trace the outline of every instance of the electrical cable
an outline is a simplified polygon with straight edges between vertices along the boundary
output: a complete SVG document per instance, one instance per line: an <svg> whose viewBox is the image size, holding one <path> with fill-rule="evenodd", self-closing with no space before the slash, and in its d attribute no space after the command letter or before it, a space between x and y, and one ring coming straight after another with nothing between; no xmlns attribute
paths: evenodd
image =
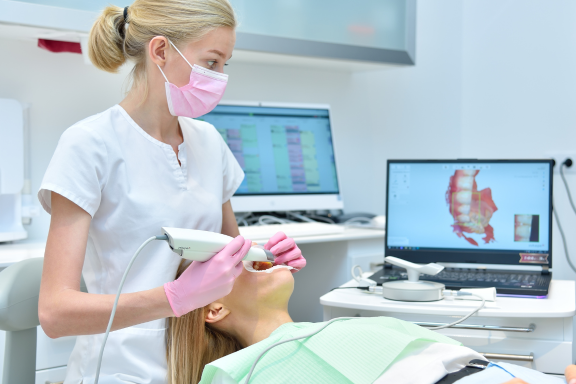
<svg viewBox="0 0 576 384"><path fill-rule="evenodd" d="M350 225L356 223L370 223L372 220L368 218L364 217L355 217L345 221L343 224L346 225Z"/></svg>
<svg viewBox="0 0 576 384"><path fill-rule="evenodd" d="M568 160L566 161L560 165L560 174L567 192L570 204L574 212L575 214L576 212L576 207L573 201L571 192L563 171L564 167L567 167L567 164L566 164Z"/></svg>
<svg viewBox="0 0 576 384"><path fill-rule="evenodd" d="M96 368L95 379L94 384L98 384L101 365L104 350L107 340L113 321L116 312L117 306L121 292L127 276L134 262L141 251L146 245L155 240L168 240L168 235L162 235L160 236L155 236L151 237L144 242L137 250L131 259L122 277L116 296L112 309L110 317L101 347L99 354Z"/></svg>
<svg viewBox="0 0 576 384"><path fill-rule="evenodd" d="M277 346L288 342L306 338L310 337L318 333L334 322L340 320L344 320L357 319L357 317L341 317L339 318L335 318L329 321L318 329L305 335L292 338L275 343L267 348L262 352L260 354L256 359L253 364L249 372L245 381L245 384L248 384L258 361L265 355L268 351Z"/></svg>
<svg viewBox="0 0 576 384"><path fill-rule="evenodd" d="M554 202L553 203L553 214L559 230L561 237L567 261L571 269L576 273L576 268L572 262L570 257L567 243L565 234L560 221ZM564 168L572 165L571 159L568 159L561 164L559 169L562 181L566 189L569 201L572 208L576 214L576 207L573 201L571 191L568 184L564 174ZM570 163L567 162L570 160Z"/></svg>
<svg viewBox="0 0 576 384"><path fill-rule="evenodd" d="M237 224L240 224L242 222L246 222L246 219L252 215L252 212L247 212L242 215L235 216Z"/></svg>
<svg viewBox="0 0 576 384"><path fill-rule="evenodd" d="M307 217L308 217L315 220L325 222L329 224L336 224L333 220L327 217L320 216L311 214L308 214Z"/></svg>
<svg viewBox="0 0 576 384"><path fill-rule="evenodd" d="M558 227L560 233L566 257L567 260L569 265L574 272L576 272L576 268L573 264L569 254L568 248L566 240L566 237L559 219L559 217L553 203L553 214Z"/></svg>
<svg viewBox="0 0 576 384"><path fill-rule="evenodd" d="M292 216L303 221L312 223L316 223L318 222L314 220L307 217L303 215L287 211L286 214L290 216Z"/></svg>
<svg viewBox="0 0 576 384"><path fill-rule="evenodd" d="M356 289L369 291L369 287L367 286L365 287L337 287L333 288L328 292L331 292L338 289Z"/></svg>
<svg viewBox="0 0 576 384"><path fill-rule="evenodd" d="M280 224L285 224L285 223L284 219L282 219L269 215L263 215L259 217L258 221L258 225L266 225L269 224L265 221L271 221Z"/></svg>
<svg viewBox="0 0 576 384"><path fill-rule="evenodd" d="M482 309L485 305L486 301L484 297L471 293L467 292L457 292L457 296L473 296L478 298L482 300L482 302L480 306L476 308L476 309L460 319L452 323L436 327L431 327L427 329L431 330L438 330L448 328L460 323L466 320L470 317L472 316Z"/></svg>
<svg viewBox="0 0 576 384"><path fill-rule="evenodd" d="M269 220L279 224L296 223L295 221L287 219L283 219L270 215L262 215L258 220L258 224L256 225L267 225L270 224L265 221Z"/></svg>

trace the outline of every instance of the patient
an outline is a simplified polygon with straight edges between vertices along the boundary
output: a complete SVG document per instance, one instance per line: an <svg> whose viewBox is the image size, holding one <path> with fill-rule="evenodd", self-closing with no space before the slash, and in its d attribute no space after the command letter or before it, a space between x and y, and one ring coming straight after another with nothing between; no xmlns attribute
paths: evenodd
<svg viewBox="0 0 576 384"><path fill-rule="evenodd" d="M251 378L250 383L390 383L435 384L448 373L460 370L472 359L484 359L478 353L445 336L404 321L383 317L336 321L315 336L283 344L272 349L260 359ZM319 328L321 324L305 323L293 323L288 313L288 302L294 287L293 275L286 267L269 273L242 271L229 295L179 318L169 318L168 323L167 339L168 383L173 384L220 384L243 383L254 361L263 350L277 341L308 333ZM499 384L509 380L512 375L502 380L489 383ZM488 381L466 381L479 383ZM463 380L473 378L474 374Z"/></svg>

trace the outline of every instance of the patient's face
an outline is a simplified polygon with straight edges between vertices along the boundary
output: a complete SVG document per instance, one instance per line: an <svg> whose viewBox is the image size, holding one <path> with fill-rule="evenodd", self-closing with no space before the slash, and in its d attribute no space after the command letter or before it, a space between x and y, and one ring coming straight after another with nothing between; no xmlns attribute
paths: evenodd
<svg viewBox="0 0 576 384"><path fill-rule="evenodd" d="M294 287L294 281L293 274L287 269L281 269L275 270L270 273L259 273L249 272L243 268L242 272L235 282L231 293L218 301L229 307L231 311L254 313L265 306L283 309L287 308L288 302Z"/></svg>

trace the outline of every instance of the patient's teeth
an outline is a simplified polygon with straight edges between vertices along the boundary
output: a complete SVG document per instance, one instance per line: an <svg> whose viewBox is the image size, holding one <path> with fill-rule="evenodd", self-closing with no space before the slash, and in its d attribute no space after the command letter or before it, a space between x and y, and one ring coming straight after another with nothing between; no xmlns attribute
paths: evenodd
<svg viewBox="0 0 576 384"><path fill-rule="evenodd" d="M457 209L459 213L465 214L469 214L470 212L470 205L463 205L465 204L461 205Z"/></svg>
<svg viewBox="0 0 576 384"><path fill-rule="evenodd" d="M527 225L523 225L516 227L515 234L518 239L515 241L529 241L530 236L531 232L531 226Z"/></svg>
<svg viewBox="0 0 576 384"><path fill-rule="evenodd" d="M516 223L517 221L518 225L531 225L532 223L532 215L515 215Z"/></svg>
<svg viewBox="0 0 576 384"><path fill-rule="evenodd" d="M470 217L467 215L458 215L457 218L458 221L461 222L468 222L470 221Z"/></svg>
<svg viewBox="0 0 576 384"><path fill-rule="evenodd" d="M471 202L472 193L468 191L460 191L455 194L456 196L456 201L459 203L464 204L468 204L468 206Z"/></svg>
<svg viewBox="0 0 576 384"><path fill-rule="evenodd" d="M457 179L457 186L459 189L466 190L472 190L474 178L470 176L466 177L461 177Z"/></svg>

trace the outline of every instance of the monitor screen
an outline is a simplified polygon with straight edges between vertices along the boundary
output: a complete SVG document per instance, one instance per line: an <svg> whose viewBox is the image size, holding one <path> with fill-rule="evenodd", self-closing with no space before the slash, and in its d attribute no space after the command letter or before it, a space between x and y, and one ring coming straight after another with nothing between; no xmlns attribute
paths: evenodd
<svg viewBox="0 0 576 384"><path fill-rule="evenodd" d="M551 230L552 162L547 160L486 161L399 161L389 160L388 166L386 255L393 255L415 262L445 262L524 265L551 265Z"/></svg>
<svg viewBox="0 0 576 384"><path fill-rule="evenodd" d="M329 109L289 108L250 106L219 105L211 112L199 118L216 127L238 161L245 173L245 178L234 196L260 195L315 194L338 194L339 192L329 115Z"/></svg>

